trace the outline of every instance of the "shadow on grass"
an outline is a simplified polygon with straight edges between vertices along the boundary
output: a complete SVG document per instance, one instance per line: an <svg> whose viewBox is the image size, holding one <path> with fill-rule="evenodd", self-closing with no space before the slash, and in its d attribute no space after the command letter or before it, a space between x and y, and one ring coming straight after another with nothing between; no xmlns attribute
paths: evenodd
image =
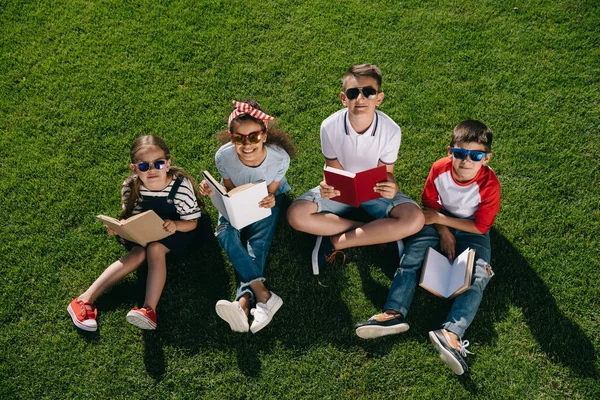
<svg viewBox="0 0 600 400"><path fill-rule="evenodd" d="M489 320L500 310L505 314L509 304L519 307L523 312L528 326L542 349L548 356L550 360L563 364L579 375L587 377L598 377L598 372L595 365L597 358L594 348L590 340L584 333L581 328L562 313L544 282L531 267L526 260L505 237L494 229L490 232L493 252L493 265L496 273L487 290L481 306L482 310L494 310L493 313L482 312L481 319L483 324L490 326L493 321Z"/></svg>
<svg viewBox="0 0 600 400"><path fill-rule="evenodd" d="M478 313L468 332L470 337L476 337L479 342L492 343L498 338L492 325L507 314L510 305L518 307L523 311L527 324L540 347L552 362L557 362L567 367L580 376L589 377L598 377L598 372L595 365L597 358L593 345L590 340L578 326L561 312L546 285L523 257L506 238L493 228L491 232L492 254L492 266L496 274L486 289ZM407 319L412 329L401 337L407 340L413 338L428 340L427 331L434 329L438 329L449 311L452 303L436 298L418 287ZM367 297L376 307L382 308L389 290L371 278L366 268L359 268L364 290ZM373 256L376 252L364 250L364 257L374 257L376 266L381 268L388 277L392 280L396 268L395 264L390 268L391 257L378 258ZM381 347L365 344L364 349L375 354L384 354L390 345L382 341ZM468 392L476 391L476 387L468 376L460 379ZM477 363L474 359L472 366Z"/></svg>

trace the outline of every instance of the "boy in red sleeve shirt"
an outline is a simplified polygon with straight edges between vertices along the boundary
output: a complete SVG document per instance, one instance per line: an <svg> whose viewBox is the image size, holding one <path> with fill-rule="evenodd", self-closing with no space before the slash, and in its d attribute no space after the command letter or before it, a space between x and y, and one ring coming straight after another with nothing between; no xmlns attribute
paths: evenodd
<svg viewBox="0 0 600 400"><path fill-rule="evenodd" d="M441 329L429 332L430 339L443 360L456 374L461 375L469 369L463 358L469 353L466 349L468 342L461 339L474 318L483 295L483 291L493 274L489 264L491 257L489 231L500 208L500 185L494 172L487 164L491 157L492 132L482 123L474 120L460 122L454 129L451 144L448 148L448 156L435 162L426 181L422 196L426 224L421 231L405 240L404 254L394 278L382 313L374 316L367 321L357 325L356 334L360 337L368 339L405 332L410 328L405 319L414 295L418 274L428 247L436 247L451 260L468 248L475 249L475 262L471 287L455 298L451 309Z"/></svg>

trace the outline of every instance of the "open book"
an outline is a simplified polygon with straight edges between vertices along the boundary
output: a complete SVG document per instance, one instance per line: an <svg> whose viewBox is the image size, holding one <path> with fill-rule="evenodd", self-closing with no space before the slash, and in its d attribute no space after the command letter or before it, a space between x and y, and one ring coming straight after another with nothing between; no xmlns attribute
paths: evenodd
<svg viewBox="0 0 600 400"><path fill-rule="evenodd" d="M160 240L172 234L163 229L164 222L152 209L151 210L135 215L123 221L110 217L102 215L97 215L97 218L101 220L106 226L116 231L120 237L129 241L137 243L145 247L148 243Z"/></svg>
<svg viewBox="0 0 600 400"><path fill-rule="evenodd" d="M419 285L440 298L453 298L464 292L470 287L475 253L475 249L467 249L456 258L453 263L449 262L448 258L438 252L434 249L430 247L427 251L423 264L420 281Z"/></svg>
<svg viewBox="0 0 600 400"><path fill-rule="evenodd" d="M387 176L386 167L383 165L371 169L355 173L326 166L324 170L325 181L329 185L340 191L341 195L330 199L357 207L362 203L382 196L373 190L376 183L384 181L387 181Z"/></svg>
<svg viewBox="0 0 600 400"><path fill-rule="evenodd" d="M210 197L213 204L217 209L229 222L233 227L239 230L253 223L271 215L271 209L259 207L258 203L268 195L267 186L264 180L257 181L236 187L229 191L216 180L212 176L208 171L203 171L204 176L213 193Z"/></svg>

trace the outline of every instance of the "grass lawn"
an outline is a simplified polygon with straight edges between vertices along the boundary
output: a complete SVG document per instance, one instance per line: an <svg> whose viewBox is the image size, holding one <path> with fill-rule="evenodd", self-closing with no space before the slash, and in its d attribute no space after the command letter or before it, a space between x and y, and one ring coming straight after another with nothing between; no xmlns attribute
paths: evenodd
<svg viewBox="0 0 600 400"><path fill-rule="evenodd" d="M24 1L0 1L0 398L235 398L583 398L600 398L600 240L600 4L591 0L525 1L255 1ZM235 272L213 236L186 257L169 259L169 278L158 309L159 331L143 332L124 321L127 310L143 301L145 271L134 273L97 300L100 330L92 335L77 331L65 310L70 300L85 290L106 266L126 253L106 232L95 214L119 215L119 186L128 172L128 147L141 134L158 134L169 143L176 163L199 178L204 168L216 174L214 132L224 128L232 100L255 98L292 135L299 151L288 172L292 199L319 183L323 161L319 139L320 122L339 108L340 77L351 64L373 62L382 69L385 100L380 109L399 123L404 134L395 173L402 191L417 200L432 162L444 155L453 126L470 117L485 122L495 132L492 165L502 184L502 208L492 232L494 278L487 288L478 315L464 338L471 342L470 375L456 377L441 361L426 336L442 322L450 304L418 289L408 319L411 329L404 335L366 342L355 336L353 326L381 310L398 261L371 247L350 250L347 265L327 271L319 283L311 274L310 259L313 237L293 231L281 216L266 271L269 286L284 299L284 305L270 326L256 335L234 334L214 313L215 301L234 297ZM211 205L208 210L214 228L217 212Z"/></svg>

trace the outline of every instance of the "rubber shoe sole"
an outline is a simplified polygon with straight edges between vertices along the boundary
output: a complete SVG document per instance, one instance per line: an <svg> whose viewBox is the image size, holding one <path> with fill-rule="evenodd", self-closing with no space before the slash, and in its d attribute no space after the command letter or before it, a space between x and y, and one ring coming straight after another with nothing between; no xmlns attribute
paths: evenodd
<svg viewBox="0 0 600 400"><path fill-rule="evenodd" d="M157 325L157 324L142 314L138 312L131 310L126 316L126 320L131 324L141 329L148 330L155 330Z"/></svg>
<svg viewBox="0 0 600 400"><path fill-rule="evenodd" d="M95 320L94 322L94 326L90 326L86 325L79 321L72 308L70 304L69 304L67 308L67 310L72 319L73 322L76 327L82 330L88 331L89 332L93 332L97 331L97 324Z"/></svg>
<svg viewBox="0 0 600 400"><path fill-rule="evenodd" d="M244 312L239 306L238 302L230 302L226 300L220 300L216 303L215 310L218 316L223 320L228 323L232 331L237 332L248 332L249 330L248 318Z"/></svg>
<svg viewBox="0 0 600 400"><path fill-rule="evenodd" d="M390 326L372 325L366 325L357 327L355 331L356 335L364 339L372 339L390 335L398 334L403 333L409 330L409 325L406 323L400 323L395 325Z"/></svg>
<svg viewBox="0 0 600 400"><path fill-rule="evenodd" d="M443 339L438 338L436 331L430 331L429 336L430 340L444 363L457 375L461 375L465 373L468 368L459 361L455 356L456 351L454 349L450 350L451 349L446 348L442 342Z"/></svg>

